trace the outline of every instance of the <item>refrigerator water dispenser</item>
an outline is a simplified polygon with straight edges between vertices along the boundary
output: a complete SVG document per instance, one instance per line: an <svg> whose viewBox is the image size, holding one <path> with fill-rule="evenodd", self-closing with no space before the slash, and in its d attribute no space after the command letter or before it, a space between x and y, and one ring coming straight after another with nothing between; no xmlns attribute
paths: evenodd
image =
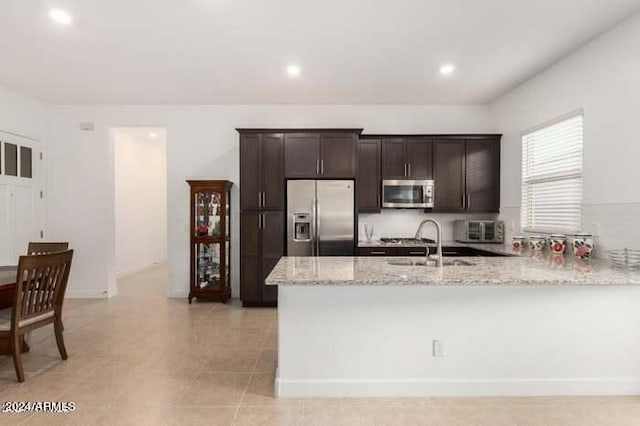
<svg viewBox="0 0 640 426"><path fill-rule="evenodd" d="M299 242L306 242L311 241L311 232L310 228L311 224L311 218L310 214L306 213L294 213L294 241Z"/></svg>

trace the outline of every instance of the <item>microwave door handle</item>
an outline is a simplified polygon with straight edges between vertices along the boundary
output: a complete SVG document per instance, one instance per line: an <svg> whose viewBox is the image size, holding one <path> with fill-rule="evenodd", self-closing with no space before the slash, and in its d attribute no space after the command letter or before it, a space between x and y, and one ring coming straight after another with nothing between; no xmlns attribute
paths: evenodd
<svg viewBox="0 0 640 426"><path fill-rule="evenodd" d="M316 210L316 245L317 243L316 252L316 256L320 256L320 235L321 237L320 230L320 209L318 200L316 198L315 202Z"/></svg>
<svg viewBox="0 0 640 426"><path fill-rule="evenodd" d="M315 256L315 247L317 235L316 224L316 216L317 218L315 207L315 200L312 201L311 210L311 221L310 225L311 229L310 236L311 252L311 256Z"/></svg>
<svg viewBox="0 0 640 426"><path fill-rule="evenodd" d="M426 205L427 203L428 205L428 185L425 183L423 186L423 198L422 203Z"/></svg>

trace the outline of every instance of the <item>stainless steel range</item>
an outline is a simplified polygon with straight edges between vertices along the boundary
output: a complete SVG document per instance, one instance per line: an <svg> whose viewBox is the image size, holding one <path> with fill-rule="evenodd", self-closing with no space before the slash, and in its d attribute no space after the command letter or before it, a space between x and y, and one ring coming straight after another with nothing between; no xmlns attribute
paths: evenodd
<svg viewBox="0 0 640 426"><path fill-rule="evenodd" d="M405 244L433 244L436 242L432 239L426 238L418 238L420 239L409 237L384 237L379 239L380 241L388 244L396 244L400 245Z"/></svg>

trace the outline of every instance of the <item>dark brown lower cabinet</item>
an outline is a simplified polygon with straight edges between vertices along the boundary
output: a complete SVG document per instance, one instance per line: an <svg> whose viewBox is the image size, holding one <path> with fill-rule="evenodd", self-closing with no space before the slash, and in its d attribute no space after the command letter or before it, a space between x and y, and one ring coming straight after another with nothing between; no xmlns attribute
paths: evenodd
<svg viewBox="0 0 640 426"><path fill-rule="evenodd" d="M241 211L241 257L240 274L241 299L244 306L275 306L277 302L277 287L265 285L265 280L273 268L284 254L284 211Z"/></svg>

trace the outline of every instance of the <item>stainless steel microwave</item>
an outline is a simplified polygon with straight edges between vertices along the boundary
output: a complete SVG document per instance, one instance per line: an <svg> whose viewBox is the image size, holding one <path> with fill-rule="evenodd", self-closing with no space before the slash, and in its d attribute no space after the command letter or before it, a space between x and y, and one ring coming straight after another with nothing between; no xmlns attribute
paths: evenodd
<svg viewBox="0 0 640 426"><path fill-rule="evenodd" d="M382 208L434 208L434 180L383 180L382 189Z"/></svg>
<svg viewBox="0 0 640 426"><path fill-rule="evenodd" d="M473 242L492 243L504 243L504 221L488 220L456 220L454 223L454 237L456 241L469 243Z"/></svg>

